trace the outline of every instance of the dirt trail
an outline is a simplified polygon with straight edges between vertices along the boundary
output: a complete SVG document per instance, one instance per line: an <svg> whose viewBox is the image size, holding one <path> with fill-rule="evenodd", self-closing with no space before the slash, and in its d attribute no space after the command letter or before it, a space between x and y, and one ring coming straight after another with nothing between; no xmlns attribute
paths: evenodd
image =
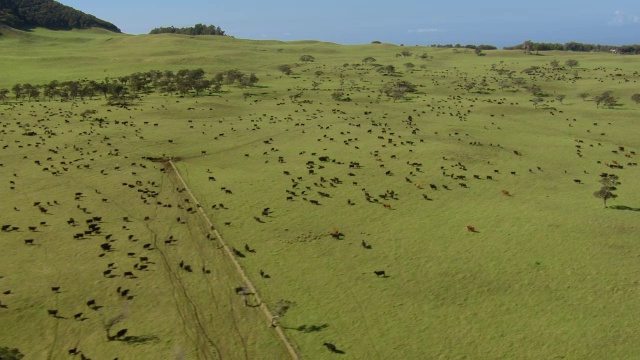
<svg viewBox="0 0 640 360"><path fill-rule="evenodd" d="M191 191L173 162L169 159L168 163L175 174L195 204L198 211L207 225L210 233L211 234L216 237L230 261L233 263L248 289L252 292L260 307L264 313L269 323L270 323L274 316L263 301L261 299L254 285L245 272L235 257L232 251L223 239L212 223L197 199ZM287 349L290 354L292 359L298 360L299 356L290 341L280 327L278 326L272 329L274 329Z"/></svg>

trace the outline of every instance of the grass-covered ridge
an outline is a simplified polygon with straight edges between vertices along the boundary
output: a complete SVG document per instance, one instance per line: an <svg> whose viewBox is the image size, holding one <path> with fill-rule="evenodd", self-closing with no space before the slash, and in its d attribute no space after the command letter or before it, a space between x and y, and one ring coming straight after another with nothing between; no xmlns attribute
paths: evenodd
<svg viewBox="0 0 640 360"><path fill-rule="evenodd" d="M19 29L29 29L39 27L55 30L86 29L93 28L100 28L119 33L121 32L119 28L105 20L99 19L92 15L87 14L53 0L2 0L0 3L0 24Z"/></svg>
<svg viewBox="0 0 640 360"><path fill-rule="evenodd" d="M324 343L334 344L345 359L502 358L636 358L640 353L636 324L638 209L638 105L630 99L637 91L640 67L634 58L604 53L549 52L537 57L518 51L485 51L482 57L470 51L375 44L348 46L324 43L262 41L174 35L132 36L92 31L53 32L41 29L2 37L0 88L68 81L109 81L152 70L203 69L207 79L232 68L260 79L253 87L223 83L219 91L165 93L150 84L129 107L107 106L104 98L15 100L11 94L0 107L0 151L3 225L12 226L0 234L0 347L18 348L29 358L65 358L73 348L92 358L286 358L287 351L250 295L246 307L236 290L244 281L227 258L191 199L163 160L171 159L223 239L244 256L235 255L265 303L275 313L289 305L278 323L303 359L336 358ZM602 173L615 173L621 181L607 207L595 196ZM104 324L118 318L109 335L128 329L124 335L108 340ZM608 90L615 101L611 106L593 101ZM416 88L403 94L403 81Z"/></svg>

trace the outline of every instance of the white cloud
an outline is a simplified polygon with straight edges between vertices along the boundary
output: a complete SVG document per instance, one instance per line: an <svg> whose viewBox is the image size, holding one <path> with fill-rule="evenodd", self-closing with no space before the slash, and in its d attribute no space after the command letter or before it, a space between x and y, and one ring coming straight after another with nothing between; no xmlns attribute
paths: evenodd
<svg viewBox="0 0 640 360"><path fill-rule="evenodd" d="M432 28L423 28L419 29L416 29L408 30L408 33L427 33L436 32L440 32L444 31L442 29Z"/></svg>
<svg viewBox="0 0 640 360"><path fill-rule="evenodd" d="M613 17L608 23L609 25L616 26L621 26L629 24L639 24L640 22L640 16L636 15L631 15L619 10L616 10Z"/></svg>

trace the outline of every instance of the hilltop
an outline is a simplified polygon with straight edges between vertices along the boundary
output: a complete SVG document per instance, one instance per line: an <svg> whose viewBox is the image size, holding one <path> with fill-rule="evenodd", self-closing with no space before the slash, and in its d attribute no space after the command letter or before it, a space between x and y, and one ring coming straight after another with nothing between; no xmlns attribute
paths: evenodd
<svg viewBox="0 0 640 360"><path fill-rule="evenodd" d="M122 32L119 28L108 22L52 0L0 0L0 25L5 25L14 28L21 29L41 27L53 30L85 29L90 28L101 28L118 33Z"/></svg>

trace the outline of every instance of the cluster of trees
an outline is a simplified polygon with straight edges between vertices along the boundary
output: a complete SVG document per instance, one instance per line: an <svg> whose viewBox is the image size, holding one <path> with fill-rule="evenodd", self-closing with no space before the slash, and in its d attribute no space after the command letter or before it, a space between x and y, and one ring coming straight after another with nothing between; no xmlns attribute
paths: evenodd
<svg viewBox="0 0 640 360"><path fill-rule="evenodd" d="M640 54L640 45L633 45L617 46L609 45L591 44L575 42L559 43L550 43L526 41L521 44L504 47L505 50L521 50L529 52L548 51L556 50L557 51L593 52L608 52L614 50L618 53L627 54Z"/></svg>
<svg viewBox="0 0 640 360"><path fill-rule="evenodd" d="M594 103L595 101L597 107L601 106L599 105L605 106L609 108L612 108L617 105L617 98L613 97L611 91L606 91L601 94L594 97Z"/></svg>
<svg viewBox="0 0 640 360"><path fill-rule="evenodd" d="M223 85L237 85L243 88L253 86L259 81L255 74L245 74L236 69L229 70L217 73L211 78L206 78L204 70L200 69L191 70L185 69L177 72L152 70L147 72L139 72L126 76L115 78L107 78L99 82L93 80L71 81L59 82L55 80L43 85L19 84L14 85L11 89L0 89L0 102L6 102L12 92L15 100L33 100L44 99L65 101L103 96L109 105L125 105L138 98L141 93L148 93L154 91L171 95L177 93L183 96L190 94L196 96L206 91L213 93L220 92Z"/></svg>
<svg viewBox="0 0 640 360"><path fill-rule="evenodd" d="M66 30L75 28L80 29L84 29L94 27L101 28L120 33L122 31L114 25L106 21L99 19L92 15L84 13L68 6L63 5L53 0L0 0L0 23L15 28L23 29L27 28L40 27L57 30Z"/></svg>
<svg viewBox="0 0 640 360"><path fill-rule="evenodd" d="M434 44L430 45L431 47L440 48L447 48L464 49L477 50L475 49L486 50L496 50L497 48L496 46L484 44L478 45L469 44L467 45L462 45L458 43L459 44L452 45L454 44Z"/></svg>
<svg viewBox="0 0 640 360"><path fill-rule="evenodd" d="M379 91L390 98L394 101L404 98L407 93L413 93L417 91L415 85L407 81L402 80L400 81L390 82L383 85L383 86Z"/></svg>
<svg viewBox="0 0 640 360"><path fill-rule="evenodd" d="M156 34L169 33L173 34L194 35L225 35L225 31L223 31L219 26L209 25L205 25L199 23L192 27L188 27L178 28L172 26L168 27L163 27L155 28L150 31L150 34Z"/></svg>
<svg viewBox="0 0 640 360"><path fill-rule="evenodd" d="M615 50L617 54L634 55L640 54L640 45L625 45L616 48Z"/></svg>

